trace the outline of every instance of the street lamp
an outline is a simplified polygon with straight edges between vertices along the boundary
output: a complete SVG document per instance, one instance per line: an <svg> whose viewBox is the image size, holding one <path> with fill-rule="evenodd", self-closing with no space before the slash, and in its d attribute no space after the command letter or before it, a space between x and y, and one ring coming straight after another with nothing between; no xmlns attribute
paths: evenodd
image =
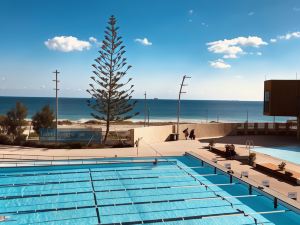
<svg viewBox="0 0 300 225"><path fill-rule="evenodd" d="M192 78L186 75L184 75L181 83L179 93L178 100L177 115L177 127L176 138L178 141L179 137L179 127L180 115L180 111L181 107L180 109L181 94L185 93L187 93L182 91L183 86L188 86L183 82L185 82L185 78L186 79Z"/></svg>
<svg viewBox="0 0 300 225"><path fill-rule="evenodd" d="M55 83L55 89L54 89L56 93L56 126L55 137L55 141L57 144L58 136L58 90L59 92L58 85L59 81L58 79L58 75L60 72L59 73L56 69L53 73L55 74L55 80L53 80Z"/></svg>

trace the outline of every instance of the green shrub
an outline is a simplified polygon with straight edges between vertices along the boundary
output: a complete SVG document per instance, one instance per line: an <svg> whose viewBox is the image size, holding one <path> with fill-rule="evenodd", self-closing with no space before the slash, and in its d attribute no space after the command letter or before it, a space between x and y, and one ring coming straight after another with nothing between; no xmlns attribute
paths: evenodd
<svg viewBox="0 0 300 225"><path fill-rule="evenodd" d="M278 166L278 167L281 171L285 170L286 163L285 162L281 162Z"/></svg>
<svg viewBox="0 0 300 225"><path fill-rule="evenodd" d="M34 131L38 134L40 133L40 129L43 128L54 128L55 126L54 120L55 118L54 112L51 109L49 105L47 105L43 107L41 111L36 113L32 118L32 123Z"/></svg>
<svg viewBox="0 0 300 225"><path fill-rule="evenodd" d="M36 132L32 132L28 135L32 138L36 138L40 136L36 133Z"/></svg>
<svg viewBox="0 0 300 225"><path fill-rule="evenodd" d="M102 124L102 122L95 120L89 120L85 122L84 123L84 124L91 125L98 125Z"/></svg>
<svg viewBox="0 0 300 225"><path fill-rule="evenodd" d="M26 141L26 139L27 135L22 135L24 134L20 135L19 135L16 137L15 138L13 142L13 144L18 145L23 145Z"/></svg>
<svg viewBox="0 0 300 225"><path fill-rule="evenodd" d="M80 143L68 143L67 146L72 149L81 149L82 148L82 144Z"/></svg>
<svg viewBox="0 0 300 225"><path fill-rule="evenodd" d="M23 127L27 125L27 121L25 119L27 115L27 109L22 103L18 102L16 103L16 107L7 112L6 116L3 122L4 125L7 129L7 134L12 136L13 140L17 138L18 137L23 135L24 129Z"/></svg>
<svg viewBox="0 0 300 225"><path fill-rule="evenodd" d="M8 145L12 144L12 142L10 138L9 137L9 136L2 134L0 134L0 144Z"/></svg>
<svg viewBox="0 0 300 225"><path fill-rule="evenodd" d="M72 125L73 123L69 120L61 120L63 121L58 121L58 125Z"/></svg>
<svg viewBox="0 0 300 225"><path fill-rule="evenodd" d="M256 158L256 153L253 153L253 152L249 154L249 164L251 165L255 162Z"/></svg>
<svg viewBox="0 0 300 225"><path fill-rule="evenodd" d="M5 123L7 119L5 115L0 115L0 134L6 134L7 132L7 128L6 123Z"/></svg>

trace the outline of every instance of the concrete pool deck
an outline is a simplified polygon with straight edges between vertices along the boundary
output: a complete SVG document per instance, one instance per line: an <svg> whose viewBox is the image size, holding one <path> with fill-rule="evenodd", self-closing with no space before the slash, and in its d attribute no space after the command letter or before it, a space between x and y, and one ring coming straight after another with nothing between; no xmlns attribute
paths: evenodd
<svg viewBox="0 0 300 225"><path fill-rule="evenodd" d="M204 139L199 141L186 140L182 140L174 142L152 143L150 144L141 141L139 149L138 156L159 156L160 154L164 156L171 156L182 155L186 152L193 152L207 159L218 158L218 165L224 166L224 164L230 162L233 171L240 173L242 171L249 171L249 178L259 184L261 184L263 180L268 179L270 182L270 188L286 197L288 192L298 192L298 197L297 204L300 204L300 186L295 186L269 176L257 171L250 166L242 163L236 160L227 160L218 156L204 148L207 144L208 139ZM52 156L55 159L79 158L102 157L137 157L137 148L120 148L98 149L43 149L12 146L6 146L0 145L0 166L5 166L6 162L10 158L16 161L28 158L34 158L34 156L39 160L45 159L49 160ZM215 138L216 146L222 147L226 144L230 144L232 143L236 145L236 150L241 154L248 154L248 151L245 147L245 138L252 139L255 145L263 146L286 145L300 145L297 141L289 137L267 136L227 136L229 137ZM277 165L283 160L280 160L270 156L258 153L256 162L269 162ZM300 171L300 165L289 163L287 163L286 168L291 170ZM31 154L33 156L26 157Z"/></svg>

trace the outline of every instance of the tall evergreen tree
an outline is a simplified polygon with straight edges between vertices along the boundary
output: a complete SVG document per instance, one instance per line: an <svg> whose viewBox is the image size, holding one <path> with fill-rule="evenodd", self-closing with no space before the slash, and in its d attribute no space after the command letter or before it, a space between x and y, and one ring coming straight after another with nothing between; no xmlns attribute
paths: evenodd
<svg viewBox="0 0 300 225"><path fill-rule="evenodd" d="M106 121L106 131L104 139L105 144L110 128L111 121L121 121L129 119L138 114L139 113L130 113L134 108L136 101L132 100L133 89L134 85L128 85L132 79L130 78L123 82L124 78L131 66L127 64L127 60L124 56L125 52L125 47L123 44L122 37L117 34L119 27L116 26L116 18L112 15L109 19L105 32L104 38L101 49L99 50L100 56L95 59L96 64L93 64L94 72L95 76L90 77L92 78L94 84L90 84L90 89L86 91L90 93L92 98L87 102L89 107L91 107L94 111L91 115L96 119Z"/></svg>

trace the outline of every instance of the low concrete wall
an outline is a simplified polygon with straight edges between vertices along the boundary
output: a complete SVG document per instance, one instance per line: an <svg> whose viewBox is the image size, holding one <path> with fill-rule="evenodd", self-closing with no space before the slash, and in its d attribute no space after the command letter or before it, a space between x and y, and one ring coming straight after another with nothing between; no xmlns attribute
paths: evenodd
<svg viewBox="0 0 300 225"><path fill-rule="evenodd" d="M139 138L143 138L144 141L148 143L152 143L163 142L167 140L171 133L173 133L174 129L174 126L172 125L167 125L163 126L154 126L146 127L134 128L131 132L133 143Z"/></svg>
<svg viewBox="0 0 300 225"><path fill-rule="evenodd" d="M183 130L187 128L190 130L195 129L196 138L205 138L221 136L225 136L231 134L235 134L236 130L237 124L223 123L210 123L206 124L180 124L179 128L179 139L184 139ZM167 125L163 126L157 126L145 127L135 128L130 131L131 140L133 146L137 139L142 137L145 142L150 143L157 143L166 141L170 138L170 134L175 133L176 131L176 125Z"/></svg>
<svg viewBox="0 0 300 225"><path fill-rule="evenodd" d="M193 129L195 130L196 139L197 138L207 138L211 137L224 136L236 133L236 129L238 125L234 123L209 123L207 124L180 124L179 127L179 139L183 139L185 138L183 132L184 129L188 128L189 132Z"/></svg>

